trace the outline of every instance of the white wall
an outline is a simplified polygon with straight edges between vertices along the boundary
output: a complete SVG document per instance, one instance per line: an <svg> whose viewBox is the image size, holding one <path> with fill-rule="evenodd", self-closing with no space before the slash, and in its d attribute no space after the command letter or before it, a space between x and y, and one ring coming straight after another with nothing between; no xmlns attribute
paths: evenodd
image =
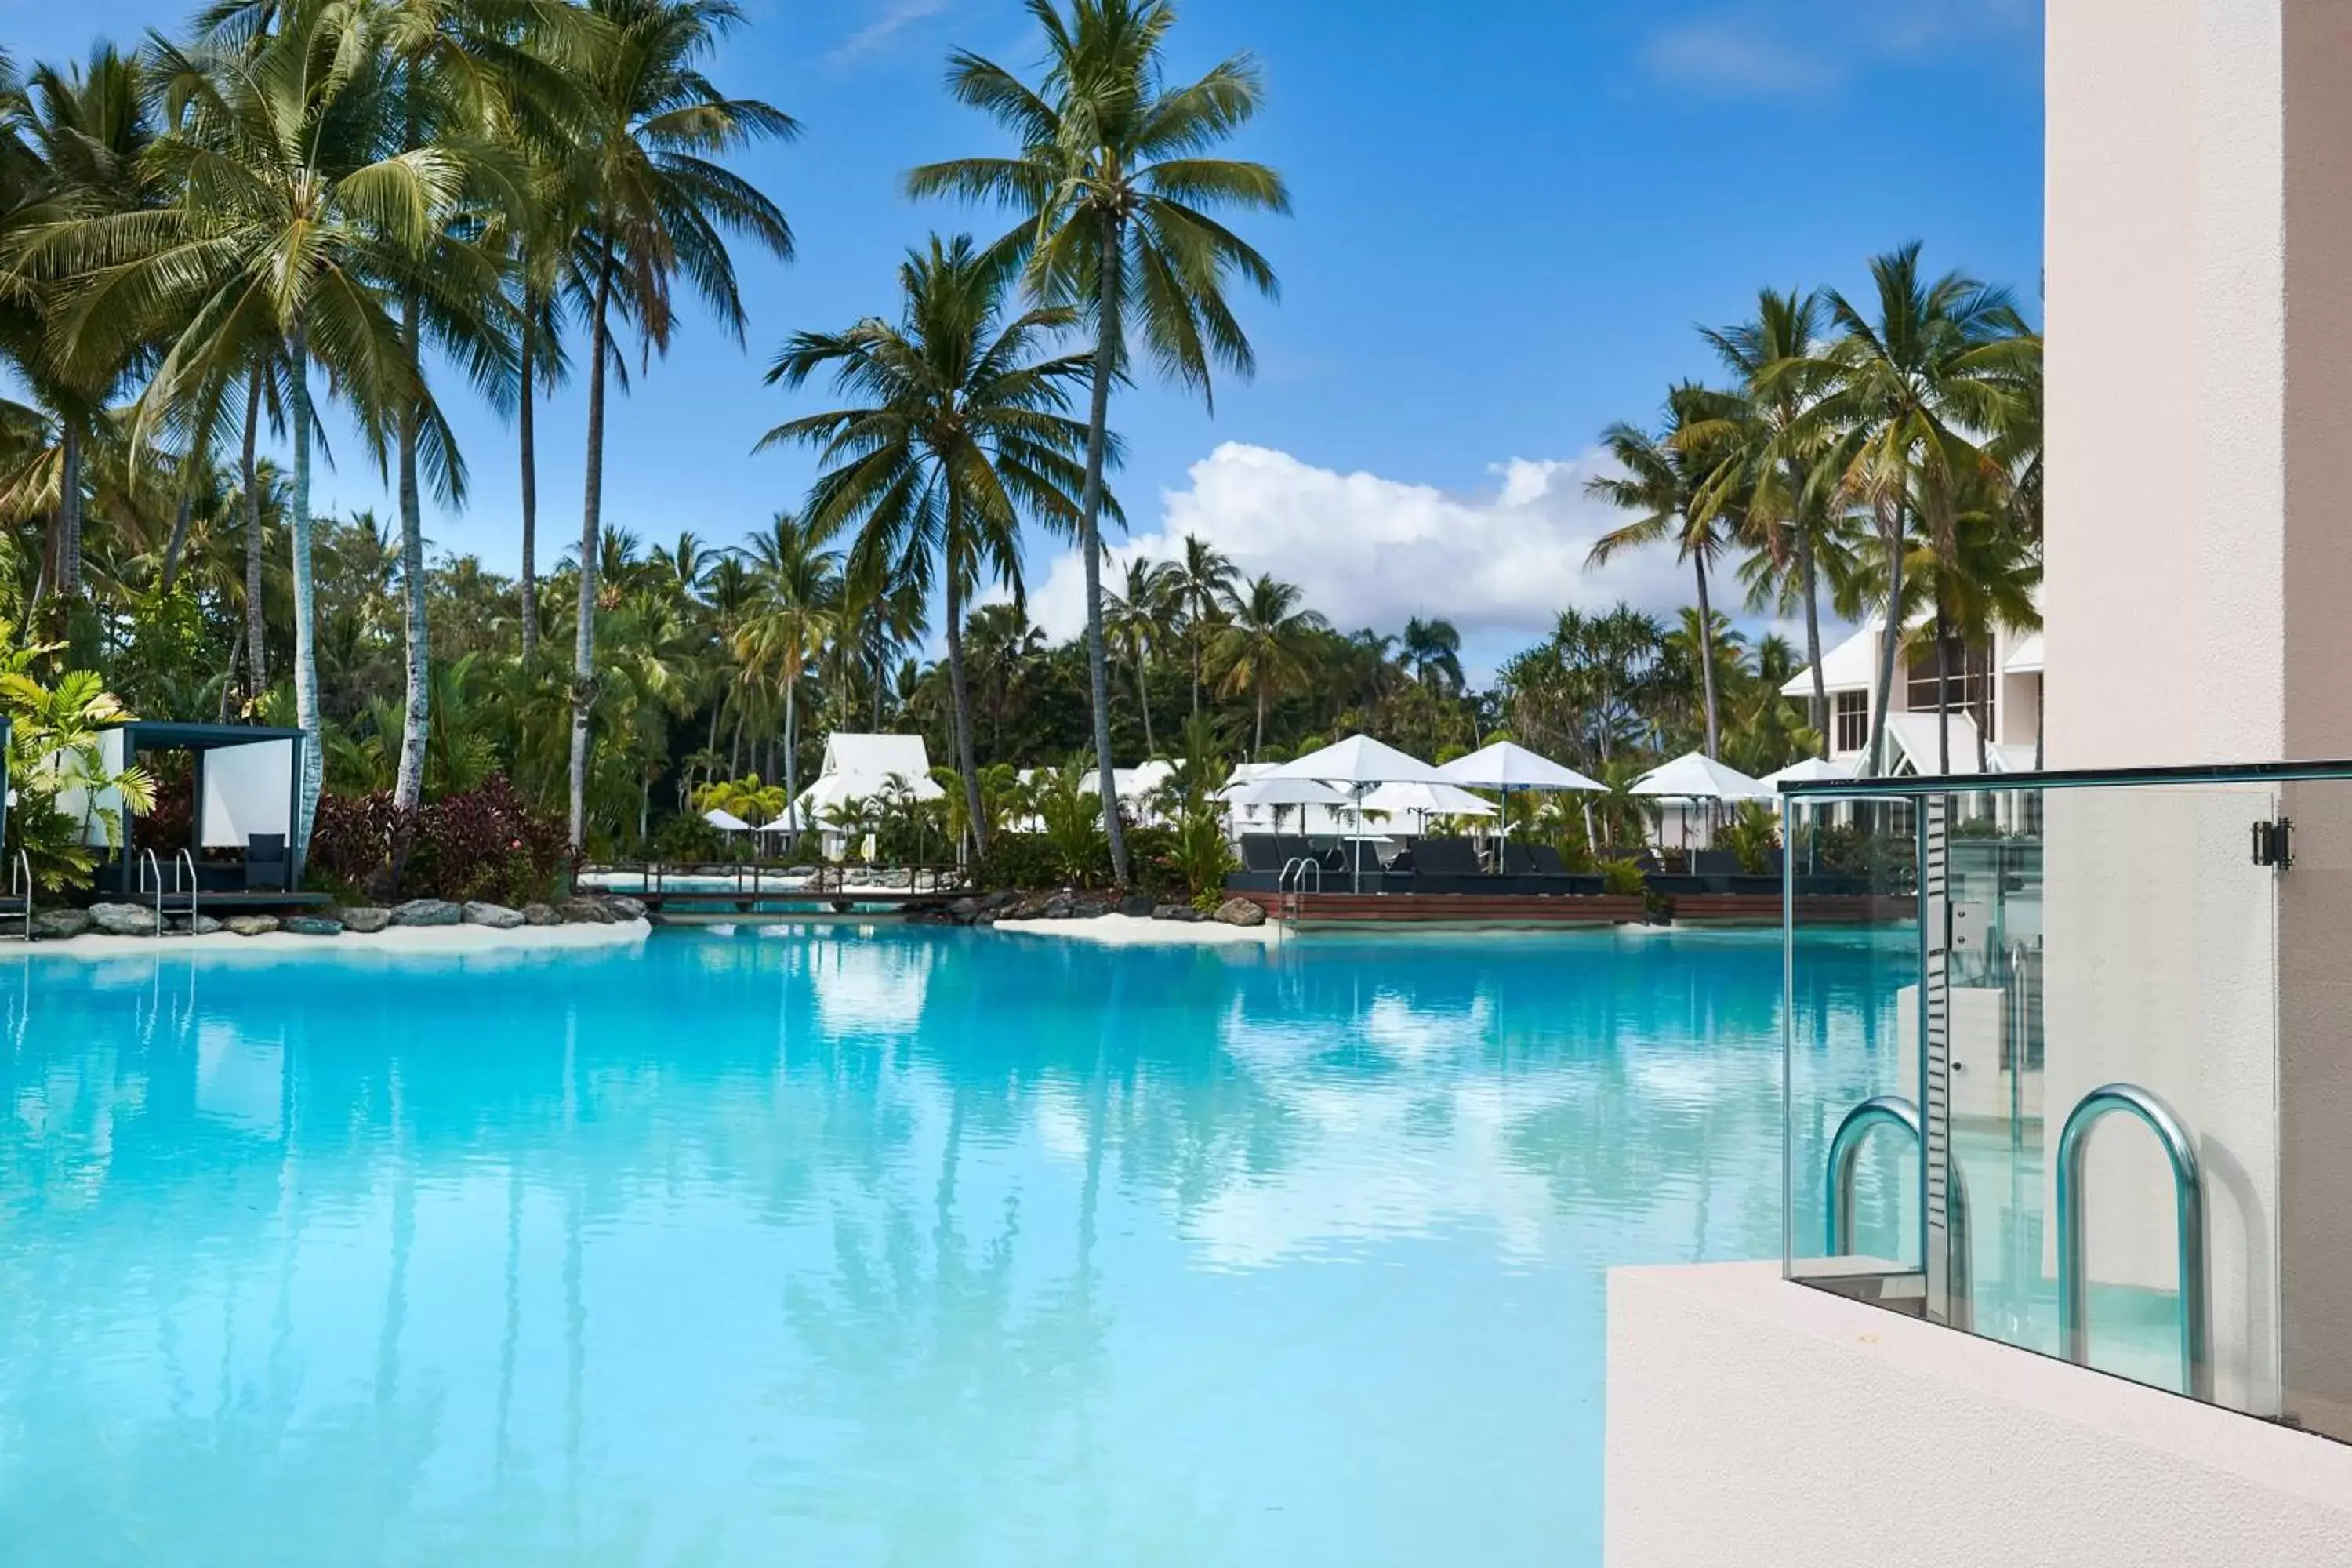
<svg viewBox="0 0 2352 1568"><path fill-rule="evenodd" d="M2352 1562L2352 1448L2005 1348L1779 1279L1775 1264L1619 1269L1610 1275L1604 1562L1612 1568L1811 1568L1846 1563L1897 1568L2063 1564L2068 1568L2262 1568Z"/></svg>
<svg viewBox="0 0 2352 1568"><path fill-rule="evenodd" d="M245 847L251 834L279 834L291 839L291 811L293 797L293 742L289 739L215 748L200 754L202 811L201 843L205 847Z"/></svg>

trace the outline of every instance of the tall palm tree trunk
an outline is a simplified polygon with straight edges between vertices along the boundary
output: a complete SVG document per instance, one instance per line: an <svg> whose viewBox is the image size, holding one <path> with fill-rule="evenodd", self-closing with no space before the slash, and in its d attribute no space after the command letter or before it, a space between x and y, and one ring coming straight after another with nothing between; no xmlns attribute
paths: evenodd
<svg viewBox="0 0 2352 1568"><path fill-rule="evenodd" d="M1939 594L1935 618L1934 634L1937 640L1937 691L1938 731L1938 772L1946 775L1950 773L1949 721L1951 706L1950 676L1950 650L1946 613Z"/></svg>
<svg viewBox="0 0 2352 1568"><path fill-rule="evenodd" d="M803 826L797 798L796 756L797 721L796 690L799 683L798 659L796 655L785 675L783 693L783 722L782 772L785 784L786 807L793 831L789 837L796 847Z"/></svg>
<svg viewBox="0 0 2352 1568"><path fill-rule="evenodd" d="M596 576L601 534L601 497L605 416L606 361L609 351L609 309L614 263L608 240L601 256L593 314L583 527L579 565L579 596L569 770L569 832L571 847L577 852L584 845L585 797L590 721L594 696L594 619L597 601Z"/></svg>
<svg viewBox="0 0 2352 1568"><path fill-rule="evenodd" d="M166 544L160 579L162 595L168 597L174 592L193 519L193 504L187 487L189 476L184 473L177 500L173 526ZM194 468L191 458L183 460Z"/></svg>
<svg viewBox="0 0 2352 1568"><path fill-rule="evenodd" d="M420 805L429 721L429 647L417 460L419 388L412 386L401 407L398 437L398 504L400 509L405 680L403 733L394 786L394 805L403 814ZM412 375L416 374L418 353L417 301L412 294L403 301L403 346ZM393 870L396 873L405 849L404 844L395 847Z"/></svg>
<svg viewBox="0 0 2352 1568"><path fill-rule="evenodd" d="M1903 584L1903 555L1900 509L1890 511L1882 506L1878 527L1888 555L1889 581L1880 652L1880 660L1865 776L1881 777L1888 712L1902 628L1900 611Z"/></svg>
<svg viewBox="0 0 2352 1568"><path fill-rule="evenodd" d="M304 858L322 783L323 751L314 620L310 504L312 410L307 384L307 334L298 323L289 345L292 402L292 489L289 526L295 626L294 680L298 723L304 733L300 789L297 805L294 861L298 873Z"/></svg>
<svg viewBox="0 0 2352 1568"><path fill-rule="evenodd" d="M1261 683L1255 691L1255 725L1252 752L1252 762L1257 761L1262 752L1266 706L1265 687Z"/></svg>
<svg viewBox="0 0 2352 1568"><path fill-rule="evenodd" d="M520 458L520 597L521 658L527 666L536 654L539 640L538 597L535 555L536 511L537 508L533 371L533 346L529 323L529 303L526 300L526 323L520 342L520 389L518 414L518 433Z"/></svg>
<svg viewBox="0 0 2352 1568"><path fill-rule="evenodd" d="M1139 708L1146 747L1146 760L1156 756L1158 750L1154 737L1148 686L1148 655L1139 648L1136 660L1136 677Z"/></svg>
<svg viewBox="0 0 2352 1568"><path fill-rule="evenodd" d="M952 716L958 768L962 777L970 834L977 855L987 854L986 827L979 780L961 626L961 593L951 571L946 592L945 616Z"/></svg>
<svg viewBox="0 0 2352 1568"><path fill-rule="evenodd" d="M240 480L244 500L246 544L246 661L248 700L258 700L268 686L264 591L265 544L256 451L263 387L263 368L257 364L249 377L240 458Z"/></svg>
<svg viewBox="0 0 2352 1568"><path fill-rule="evenodd" d="M1807 654L1812 687L1809 700L1810 724L1822 738L1822 753L1825 757L1833 747L1830 731L1830 708L1822 660L1817 568L1811 529L1801 519L1797 531L1796 548L1803 604Z"/></svg>
<svg viewBox="0 0 2352 1568"><path fill-rule="evenodd" d="M1087 634L1097 777L1114 879L1122 888L1130 880L1127 848L1120 819L1111 744L1108 670L1104 629L1101 576L1100 510L1103 499L1108 398L1117 363L1123 250L1116 219L1106 220L1101 241L1097 339L1093 374L1085 475L1080 503L1080 531L1087 606Z"/></svg>
<svg viewBox="0 0 2352 1568"><path fill-rule="evenodd" d="M70 417L60 417L60 491L56 515L58 567L56 580L62 615L69 615L71 604L82 592L81 500L82 449L79 425Z"/></svg>
<svg viewBox="0 0 2352 1568"><path fill-rule="evenodd" d="M1703 556L1694 556L1698 616L1706 754L1712 760L1719 754L1719 733L1717 674L1708 579Z"/></svg>

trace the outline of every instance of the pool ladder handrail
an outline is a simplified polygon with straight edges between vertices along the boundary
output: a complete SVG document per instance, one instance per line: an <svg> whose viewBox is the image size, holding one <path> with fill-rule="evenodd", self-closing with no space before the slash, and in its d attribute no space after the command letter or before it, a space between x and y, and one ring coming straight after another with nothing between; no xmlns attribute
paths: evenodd
<svg viewBox="0 0 2352 1568"><path fill-rule="evenodd" d="M1925 1137L1916 1105L1903 1097L1888 1095L1870 1098L1853 1108L1841 1121L1831 1142L1826 1176L1827 1256L1846 1256L1853 1251L1852 1193L1859 1154L1869 1132L1881 1125L1906 1130L1916 1146ZM1950 1267L1948 1278L1948 1326L1966 1331L1971 1331L1973 1319L1972 1260L1969 1211L1964 1184L1956 1163L1950 1173L1948 1215Z"/></svg>
<svg viewBox="0 0 2352 1568"><path fill-rule="evenodd" d="M2057 1270L2062 1356L2077 1364L2089 1365L2088 1287L2083 1209L2084 1163L2090 1131L2109 1114L2127 1111L2153 1132L2163 1148L2174 1177L2182 1392L2202 1401L2211 1402L2213 1370L2209 1357L2201 1167L2192 1138L2169 1107L2158 1096L2137 1085L2115 1081L2089 1091L2066 1117L2057 1147Z"/></svg>
<svg viewBox="0 0 2352 1568"><path fill-rule="evenodd" d="M148 891L151 873L153 897L154 922L153 934L160 939L166 931L165 891L160 861L152 848L142 850L137 879L138 890ZM173 893L181 893L180 874L183 865L187 868L186 912L190 921L190 934L195 934L198 898L196 868L191 849L182 848L173 862Z"/></svg>
<svg viewBox="0 0 2352 1568"><path fill-rule="evenodd" d="M33 922L35 885L27 852L20 847L10 865L9 898L22 900L22 940L29 944L33 939Z"/></svg>
<svg viewBox="0 0 2352 1568"><path fill-rule="evenodd" d="M1277 878L1277 891L1283 919L1295 925L1303 916L1303 900L1310 871L1316 891L1321 892L1323 868L1320 860L1311 856L1293 857L1286 863Z"/></svg>

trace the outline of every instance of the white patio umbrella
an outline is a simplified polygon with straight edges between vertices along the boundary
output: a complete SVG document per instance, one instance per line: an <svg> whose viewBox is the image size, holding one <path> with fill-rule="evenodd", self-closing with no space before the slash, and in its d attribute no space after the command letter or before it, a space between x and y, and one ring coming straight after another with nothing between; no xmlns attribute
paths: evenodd
<svg viewBox="0 0 2352 1568"><path fill-rule="evenodd" d="M1282 809L1287 806L1339 806L1347 805L1349 796L1319 780L1269 775L1227 786L1223 795L1229 805L1244 807L1273 807L1278 832Z"/></svg>
<svg viewBox="0 0 2352 1568"><path fill-rule="evenodd" d="M1688 752L1644 774L1632 785L1630 793L1639 796L1683 801L1732 802L1770 799L1775 792L1757 779L1698 752ZM1687 842L1687 817L1684 829Z"/></svg>
<svg viewBox="0 0 2352 1568"><path fill-rule="evenodd" d="M1853 777L1853 764L1819 758L1807 758L1763 776L1758 783L1775 790L1782 783L1805 783L1848 780Z"/></svg>
<svg viewBox="0 0 2352 1568"><path fill-rule="evenodd" d="M1432 816L1487 817L1496 815L1499 809L1493 802L1454 785L1403 783L1380 784L1359 803L1360 812L1392 816L1412 814L1425 826L1425 819Z"/></svg>
<svg viewBox="0 0 2352 1568"><path fill-rule="evenodd" d="M1451 783L1435 766L1378 741L1359 733L1277 767L1269 777L1311 779L1346 786L1360 816L1364 796L1376 785L1397 783L1432 784ZM1351 855L1351 887L1360 889L1360 855Z"/></svg>
<svg viewBox="0 0 2352 1568"><path fill-rule="evenodd" d="M1507 799L1513 789L1536 793L1606 792L1608 786L1510 741L1499 741L1441 766L1439 771L1457 784L1498 790L1505 797L1504 835L1508 831ZM1592 829L1588 810L1585 826L1589 841Z"/></svg>

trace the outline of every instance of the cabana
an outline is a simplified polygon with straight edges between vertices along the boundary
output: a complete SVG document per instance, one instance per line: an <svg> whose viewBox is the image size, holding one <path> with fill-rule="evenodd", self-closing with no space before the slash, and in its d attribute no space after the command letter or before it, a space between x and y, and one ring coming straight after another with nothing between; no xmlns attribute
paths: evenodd
<svg viewBox="0 0 2352 1568"><path fill-rule="evenodd" d="M95 890L133 899L154 894L159 879L164 891L184 896L193 889L209 904L278 906L328 901L328 895L300 893L301 858L295 830L305 739L300 730L131 720L99 731L101 771L110 777L146 754L182 751L191 756L191 835L184 847L141 851L135 846L135 814L114 790L100 790L95 798L72 788L59 795L59 808L83 818L86 843L106 851L108 837L97 809L120 812L120 844L106 854L92 875ZM152 874L143 864L149 852L157 862ZM195 887L187 886L192 865Z"/></svg>
<svg viewBox="0 0 2352 1568"><path fill-rule="evenodd" d="M919 735L836 732L827 737L818 779L800 795L792 810L768 829L793 833L813 826L824 826L825 815L853 801L874 802L896 790L917 802L944 799L945 791L932 779L926 744ZM824 833L827 853L838 856L846 846L847 834L827 827Z"/></svg>
<svg viewBox="0 0 2352 1568"><path fill-rule="evenodd" d="M1699 752L1688 752L1644 774L1631 788L1632 795L1672 803L1679 820L1681 840L1684 847L1705 848L1713 846L1713 831L1720 806L1739 802L1770 800L1776 793L1758 780ZM1659 837L1660 847L1665 846L1665 828L1662 820ZM1691 830L1695 825L1700 830L1695 837Z"/></svg>

